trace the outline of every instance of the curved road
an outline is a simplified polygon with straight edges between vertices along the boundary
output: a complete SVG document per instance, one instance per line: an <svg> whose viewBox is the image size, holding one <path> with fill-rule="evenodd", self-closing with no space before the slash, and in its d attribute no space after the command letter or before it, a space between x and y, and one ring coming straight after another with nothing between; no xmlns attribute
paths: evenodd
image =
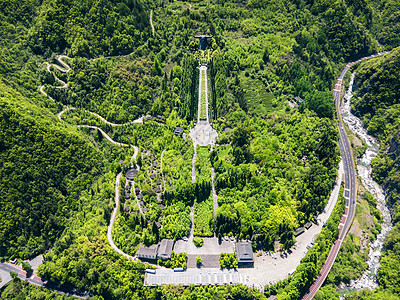
<svg viewBox="0 0 400 300"><path fill-rule="evenodd" d="M339 144L344 167L345 186L344 195L346 203L346 207L339 225L339 237L334 243L325 263L320 272L316 280L303 298L303 300L311 300L322 285L330 271L340 249L342 243L352 223L355 213L357 189L357 185L355 169L351 148L347 135L343 127L342 118L340 111L340 104L342 88L342 82L345 75L350 68L357 63L372 58L387 54L389 52L380 52L380 53L365 57L346 65L346 66L342 71L337 81L333 90L333 95L335 100L339 123Z"/></svg>

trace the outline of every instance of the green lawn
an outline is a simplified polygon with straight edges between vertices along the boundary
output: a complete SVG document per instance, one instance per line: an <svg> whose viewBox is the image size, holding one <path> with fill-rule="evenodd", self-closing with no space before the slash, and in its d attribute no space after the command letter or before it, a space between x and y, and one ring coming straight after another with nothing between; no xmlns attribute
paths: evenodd
<svg viewBox="0 0 400 300"><path fill-rule="evenodd" d="M206 77L206 71L201 71L201 102L200 113L200 117L201 119L205 119L207 118L206 101L206 83L205 85Z"/></svg>

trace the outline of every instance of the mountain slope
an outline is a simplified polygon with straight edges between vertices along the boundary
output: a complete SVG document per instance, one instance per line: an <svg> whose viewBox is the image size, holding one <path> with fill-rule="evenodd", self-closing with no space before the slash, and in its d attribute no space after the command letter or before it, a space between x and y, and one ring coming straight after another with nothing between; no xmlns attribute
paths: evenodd
<svg viewBox="0 0 400 300"><path fill-rule="evenodd" d="M386 296L391 293L397 296L400 292L400 202L399 194L400 190L400 108L400 85L399 81L400 73L400 48L396 48L389 54L370 63L365 63L358 68L355 83L357 89L353 102L355 111L362 119L369 132L379 138L381 146L379 154L372 162L374 179L384 187L387 201L390 205L394 227L386 239L384 244L385 250L381 259L381 266L378 272L378 278L382 289Z"/></svg>
<svg viewBox="0 0 400 300"><path fill-rule="evenodd" d="M2 221L0 225L0 257L7 257L14 256L26 258L42 251L59 236L72 212L79 208L78 197L80 191L88 185L92 179L94 174L98 173L97 167L98 155L93 147L79 134L74 130L68 130L55 119L50 113L42 112L18 93L0 82L0 194L2 195L0 209L0 217Z"/></svg>

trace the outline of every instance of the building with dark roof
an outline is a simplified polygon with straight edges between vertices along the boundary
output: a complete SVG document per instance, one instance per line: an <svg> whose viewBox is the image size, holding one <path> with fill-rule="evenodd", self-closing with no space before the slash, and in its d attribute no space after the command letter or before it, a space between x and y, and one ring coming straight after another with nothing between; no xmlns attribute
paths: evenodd
<svg viewBox="0 0 400 300"><path fill-rule="evenodd" d="M305 232L305 231L304 227L300 227L295 230L295 235L294 233L295 237L296 237L300 235Z"/></svg>
<svg viewBox="0 0 400 300"><path fill-rule="evenodd" d="M184 129L180 127L176 127L174 131L174 135L179 136L181 136L183 134L184 130Z"/></svg>
<svg viewBox="0 0 400 300"><path fill-rule="evenodd" d="M254 262L253 251L251 242L237 242L235 245L235 249L237 258L238 266L241 267L252 267L254 266Z"/></svg>
<svg viewBox="0 0 400 300"><path fill-rule="evenodd" d="M141 259L153 260L157 259L157 254L159 246L159 244L148 247L144 246L140 246L138 252L137 250L136 256Z"/></svg>
<svg viewBox="0 0 400 300"><path fill-rule="evenodd" d="M304 227L308 230L313 224L312 222L307 222Z"/></svg>
<svg viewBox="0 0 400 300"><path fill-rule="evenodd" d="M158 257L159 257L165 260L171 258L172 251L173 247L173 240L170 240L164 239L160 242L158 250Z"/></svg>

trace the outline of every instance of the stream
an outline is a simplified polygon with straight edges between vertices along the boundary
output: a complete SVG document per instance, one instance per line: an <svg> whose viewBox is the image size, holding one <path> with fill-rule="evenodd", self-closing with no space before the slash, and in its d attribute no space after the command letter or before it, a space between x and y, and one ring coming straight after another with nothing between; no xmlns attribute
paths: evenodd
<svg viewBox="0 0 400 300"><path fill-rule="evenodd" d="M351 113L351 99L353 96L352 92L355 74L356 73L352 73L348 91L344 97L344 104L342 107L341 112L344 122L346 122L350 129L356 134L367 144L368 148L362 157L357 163L358 176L361 178L362 183L367 190L376 197L378 203L377 207L381 213L383 221L382 222L382 230L378 235L376 240L370 243L370 250L367 263L368 264L368 268L360 278L351 281L348 288L358 290L366 288L373 289L378 286L377 279L377 274L380 264L380 258L384 240L392 228L391 216L389 209L386 204L384 193L380 186L372 179L372 172L371 161L378 153L380 146L376 138L368 134L360 119L359 119Z"/></svg>

